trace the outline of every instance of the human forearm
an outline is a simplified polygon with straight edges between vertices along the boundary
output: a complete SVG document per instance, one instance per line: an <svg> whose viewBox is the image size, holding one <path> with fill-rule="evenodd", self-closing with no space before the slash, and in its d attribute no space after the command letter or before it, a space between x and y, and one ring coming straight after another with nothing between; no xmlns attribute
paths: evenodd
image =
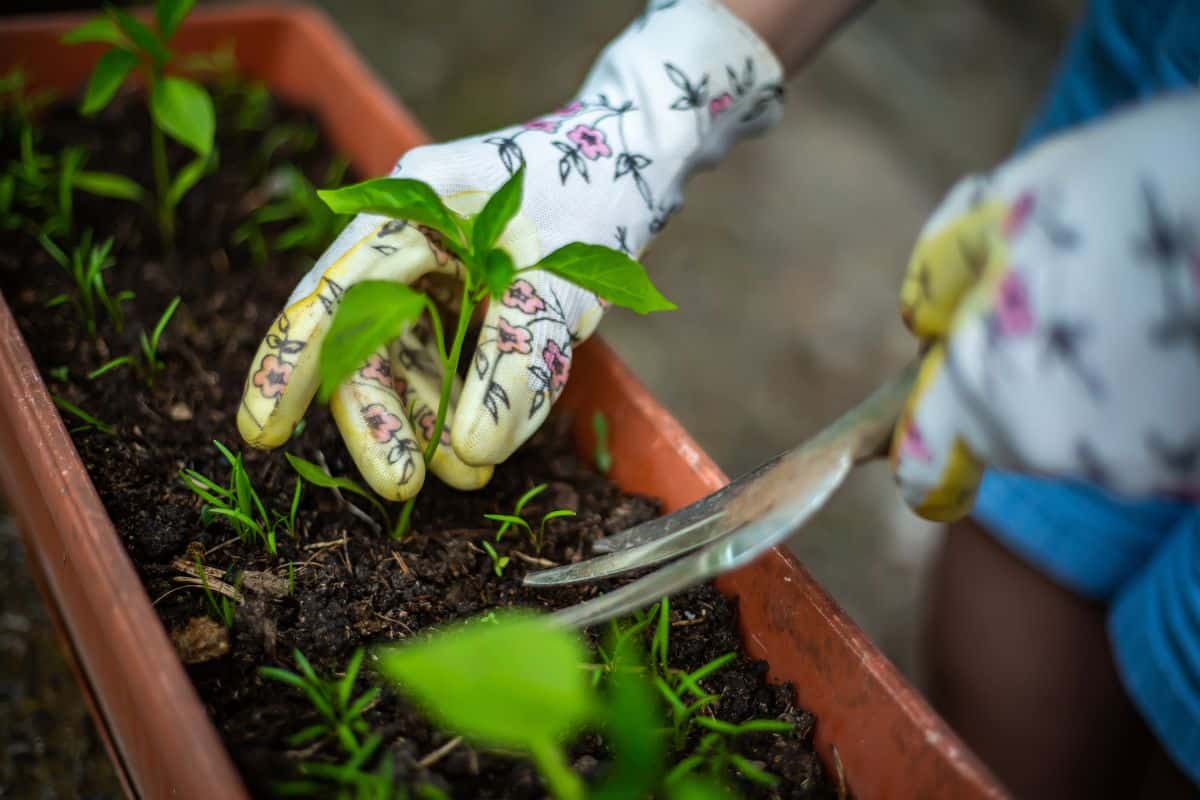
<svg viewBox="0 0 1200 800"><path fill-rule="evenodd" d="M745 22L768 43L782 63L788 76L794 75L805 62L814 55L828 37L845 21L867 4L870 0L722 0L726 6Z"/></svg>

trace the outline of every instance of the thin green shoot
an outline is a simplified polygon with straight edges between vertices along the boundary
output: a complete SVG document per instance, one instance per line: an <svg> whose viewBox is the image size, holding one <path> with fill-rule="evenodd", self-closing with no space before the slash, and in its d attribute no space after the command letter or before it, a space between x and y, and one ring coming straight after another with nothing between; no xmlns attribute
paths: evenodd
<svg viewBox="0 0 1200 800"><path fill-rule="evenodd" d="M194 563L213 618L226 628L231 629L234 624L238 602L224 594L213 591L208 581L206 568L200 559L196 558ZM240 595L243 574L239 573L235 578L233 583L235 594Z"/></svg>
<svg viewBox="0 0 1200 800"><path fill-rule="evenodd" d="M503 515L485 515L487 518L504 522L496 533L495 541L499 542L507 531L511 529L513 525L524 526L527 531L529 527L519 515L530 501L548 489L548 484L543 483L534 486L521 495L517 500L514 506L511 518L497 519Z"/></svg>
<svg viewBox="0 0 1200 800"><path fill-rule="evenodd" d="M258 668L262 677L283 683L301 691L309 701L319 717L319 721L302 729L288 738L289 745L295 747L309 744L319 740L334 739L347 754L354 755L369 749L369 728L362 715L378 698L380 690L375 687L354 698L353 691L365 652L360 647L351 657L341 678L322 678L298 649L292 653L298 672L267 666Z"/></svg>
<svg viewBox="0 0 1200 800"><path fill-rule="evenodd" d="M130 290L111 294L107 286L104 273L117 263L111 253L114 239L110 238L101 243L93 243L92 231L84 231L78 245L68 254L46 234L39 234L38 238L43 248L64 271L73 283L73 293L56 296L47 302L47 308L69 304L74 308L80 324L89 337L96 338L100 312L104 313L119 334L123 330L124 322L123 304L133 299L134 295Z"/></svg>
<svg viewBox="0 0 1200 800"><path fill-rule="evenodd" d="M500 556L492 544L485 539L481 544L491 559L494 573L498 577L503 577L504 570L510 562L510 556Z"/></svg>
<svg viewBox="0 0 1200 800"><path fill-rule="evenodd" d="M289 596L295 596L296 584L295 561L288 561L288 592Z"/></svg>
<svg viewBox="0 0 1200 800"><path fill-rule="evenodd" d="M69 429L69 433L74 433L92 430L108 435L114 435L113 427L58 395L52 395L53 403L63 411L84 423Z"/></svg>
<svg viewBox="0 0 1200 800"><path fill-rule="evenodd" d="M70 375L69 366L63 365L46 370L49 377L59 382L66 383L70 382Z"/></svg>
<svg viewBox="0 0 1200 800"><path fill-rule="evenodd" d="M144 331L139 332L139 349L130 354L124 355L111 359L88 373L88 379L96 379L118 368L127 367L133 369L142 377L148 388L153 388L157 376L166 367L159 353L162 335L181 302L181 298L177 296L170 303L160 317L149 335Z"/></svg>
<svg viewBox="0 0 1200 800"><path fill-rule="evenodd" d="M593 456L595 465L601 474L607 475L611 470L613 463L611 452L609 448L609 430L606 417L602 411L597 410L593 415L592 420L593 429L595 436L595 443Z"/></svg>
<svg viewBox="0 0 1200 800"><path fill-rule="evenodd" d="M385 525L390 526L390 517L387 510L383 505L373 494L353 480L346 477L333 477L321 466L289 453L285 453L286 459L293 468L302 478L319 487L339 491L348 492L367 500L382 519Z"/></svg>
<svg viewBox="0 0 1200 800"><path fill-rule="evenodd" d="M527 534L536 551L540 553L544 542L547 523L555 519L575 516L576 512L568 509L557 509L549 512L543 516L536 530L520 515L528 503L547 489L547 484L540 484L531 488L519 497L511 514L484 514L485 519L502 523L495 536L495 541L499 542L506 532L515 528L523 529Z"/></svg>

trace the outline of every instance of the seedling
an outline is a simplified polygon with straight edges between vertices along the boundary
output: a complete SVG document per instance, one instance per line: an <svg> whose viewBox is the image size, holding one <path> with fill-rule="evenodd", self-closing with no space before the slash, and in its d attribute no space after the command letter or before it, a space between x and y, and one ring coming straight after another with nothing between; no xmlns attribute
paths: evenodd
<svg viewBox="0 0 1200 800"><path fill-rule="evenodd" d="M111 237L100 244L93 244L91 230L84 232L79 243L68 256L48 235L40 234L38 238L43 248L64 271L74 284L74 293L57 295L47 302L47 308L71 303L81 325L89 337L96 337L98 324L98 315L102 310L119 334L123 329L124 321L123 304L135 298L132 291L119 291L113 296L106 285L104 272L114 266L116 262L111 254L113 242Z"/></svg>
<svg viewBox="0 0 1200 800"><path fill-rule="evenodd" d="M295 537L296 520L303 483L298 479L288 514L268 513L245 468L242 453L235 455L219 441L213 441L214 445L229 464L230 472L228 486L222 486L196 470L185 468L180 471L180 476L186 486L206 503L201 512L201 521L206 526L216 519L226 519L241 540L249 544L260 542L271 555L276 555L277 531L282 528L289 536Z"/></svg>
<svg viewBox="0 0 1200 800"><path fill-rule="evenodd" d="M510 556L500 556L492 544L485 540L481 544L491 559L493 566L493 571L497 577L502 577L505 569L510 562Z"/></svg>
<svg viewBox="0 0 1200 800"><path fill-rule="evenodd" d="M566 509L559 509L551 511L543 516L536 532L528 522L520 515L527 503L547 489L547 484L539 484L526 492L517 500L512 514L484 514L484 518L502 523L495 537L498 543L506 532L514 527L522 528L526 531L537 552L541 551L547 523L553 519L574 516L576 512Z"/></svg>
<svg viewBox="0 0 1200 800"><path fill-rule="evenodd" d="M0 103L9 112L0 119L0 140L12 136L18 143L18 158L8 163L0 175L0 229L10 230L23 229L33 235L64 236L71 233L73 226L73 194L78 190L101 196L137 201L141 199L141 187L128 179L112 173L84 170L87 153L81 147L66 147L58 154L45 154L38 151L39 133L33 121L36 112L54 97L51 91L28 93L26 75L18 67L0 76Z"/></svg>
<svg viewBox="0 0 1200 800"><path fill-rule="evenodd" d="M275 237L271 247L278 251L299 250L315 258L328 247L349 221L349 215L335 214L319 199L316 189L300 170L289 163L267 178L265 188L272 198L269 202L253 211L248 219L238 226L233 235L233 242L246 245L257 265L265 263L267 255L267 237L263 227L274 224L288 224ZM338 160L331 167L326 183L335 184L341 181L347 167L346 161Z"/></svg>
<svg viewBox="0 0 1200 800"><path fill-rule="evenodd" d="M321 191L317 193L336 214L370 213L427 226L440 236L446 248L464 266L460 308L448 351L438 310L430 297L407 286L391 282L367 281L350 288L342 299L320 351L321 399L327 401L335 389L374 353L428 313L438 351L443 377L435 421L423 454L427 467L439 446L468 327L475 308L490 297L502 296L517 275L534 270L548 272L593 292L607 301L644 313L676 308L652 284L641 265L623 253L603 246L575 243L559 248L531 266L518 269L509 253L496 244L521 206L524 174L523 166L489 199L478 214L466 217L449 209L431 187L417 180L398 178L375 179L333 191ZM394 535L401 536L407 531L415 498L405 503Z"/></svg>
<svg viewBox="0 0 1200 800"><path fill-rule="evenodd" d="M211 589L207 579L206 569L198 557L195 564L212 616L226 628L232 628L235 620L237 601L224 594L219 594ZM235 592L240 594L242 579L240 572L235 578L233 583Z"/></svg>
<svg viewBox="0 0 1200 800"><path fill-rule="evenodd" d="M794 726L789 723L773 720L750 720L737 725L708 717L696 717L695 725L708 731L701 739L694 753L677 763L667 776L665 783L669 786L674 785L687 776L699 771L706 773L715 780L719 781L732 770L754 783L768 787L778 785L779 779L751 762L733 749L733 741L742 736L754 733L768 733L785 734L794 731Z"/></svg>
<svg viewBox="0 0 1200 800"><path fill-rule="evenodd" d="M85 115L95 114L107 106L123 83L135 69L139 70L147 86L147 103L151 121L151 149L155 186L154 195L158 224L164 243L172 245L175 233L175 210L182 197L215 165L214 135L215 119L212 99L201 84L179 76L165 74L174 57L167 46L193 5L195 0L156 0L154 27L147 26L124 10L114 7L107 8L104 15L86 22L64 35L62 41L67 44L102 43L111 45L98 62L86 87L82 110ZM197 157L170 176L165 141L168 136L193 151Z"/></svg>
<svg viewBox="0 0 1200 800"><path fill-rule="evenodd" d="M104 422L58 395L53 395L52 399L56 406L78 419L82 424L69 429L70 434L90 430L94 430L107 435L113 435L114 431L111 425Z"/></svg>
<svg viewBox="0 0 1200 800"><path fill-rule="evenodd" d="M369 728L362 716L365 710L375 702L380 692L378 688L370 689L356 698L352 696L354 685L361 667L364 651L360 648L352 655L341 679L322 679L298 649L292 654L299 673L273 667L260 667L259 673L262 677L281 682L300 690L306 696L321 719L289 737L288 744L294 747L329 738L336 740L343 750L352 756L364 753L369 756L374 746L368 737Z"/></svg>
<svg viewBox="0 0 1200 800"><path fill-rule="evenodd" d="M349 492L363 498L368 501L383 520L385 525L390 525L390 518L386 509L376 498L373 494L351 479L344 477L333 477L320 466L287 452L285 457L296 472L304 479L317 486L333 490Z"/></svg>
<svg viewBox="0 0 1200 800"><path fill-rule="evenodd" d="M597 410L593 415L592 422L595 436L594 463L601 474L607 475L611 469L613 461L609 446L609 435L607 419L602 411Z"/></svg>
<svg viewBox="0 0 1200 800"><path fill-rule="evenodd" d="M139 335L139 350L127 355L115 358L88 373L88 379L95 379L115 369L125 366L132 368L141 374L148 388L153 388L156 377L165 367L158 352L162 335L181 302L181 298L177 295L163 312L149 336L143 330Z"/></svg>
<svg viewBox="0 0 1200 800"><path fill-rule="evenodd" d="M359 800L407 800L408 795L394 784L394 766L390 757L385 756L374 773L365 771L365 766L376 754L382 740L380 735L371 733L358 750L348 754L346 761L339 764L315 762L302 762L298 769L305 780L282 782L275 785L275 792L282 796L301 796L332 797ZM418 791L418 797L428 796Z"/></svg>

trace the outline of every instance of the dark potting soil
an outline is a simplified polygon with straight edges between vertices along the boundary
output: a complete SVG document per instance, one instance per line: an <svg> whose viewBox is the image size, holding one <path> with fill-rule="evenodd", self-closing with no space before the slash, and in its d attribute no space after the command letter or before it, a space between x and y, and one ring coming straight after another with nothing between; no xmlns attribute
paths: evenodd
<svg viewBox="0 0 1200 800"><path fill-rule="evenodd" d="M69 306L46 308L46 300L71 286L33 237L21 232L0 232L0 284L51 391L115 427L115 435L79 430L73 439L167 630L176 635L209 610L203 591L178 581L200 552L210 578L242 572L244 597L227 640L191 642L189 673L252 792L270 796L273 782L294 777L299 760L338 760L335 745L289 748L286 737L315 721L313 711L299 693L258 677L262 664L294 668L291 652L298 647L324 675L337 673L356 647L404 639L424 629L504 606L557 608L585 599L611 586L534 590L519 585L533 557L561 563L587 557L593 540L657 515L657 501L620 491L574 451L566 418L556 416L477 493L456 492L430 477L415 508L413 534L399 543L372 528L329 491L306 485L296 539L280 538L277 557L238 541L225 523L200 524L201 503L177 477L188 466L224 484L229 469L211 442L215 439L242 450L234 423L247 367L264 332L311 259L278 252L256 266L245 248L231 245L234 230L265 197L264 184L274 169L290 161L320 186L333 159L327 149L295 137L266 156L262 130L236 130L234 98L218 94L220 167L185 196L178 210L178 244L166 257L151 215L135 204L75 193L76 231L93 228L99 240L114 235L117 264L108 274L109 287L136 291L123 334L104 322L98 341L83 336ZM533 797L545 794L531 765L519 759L459 746L426 767L418 763L449 741L404 700L387 691L365 716L406 783L435 785L457 797ZM822 797L834 794L810 747L814 717L793 707L792 686L766 683L766 665L743 656L704 682L722 698L711 709L722 720L781 719L797 723L795 735L755 734L738 742L742 754L785 780L776 790L744 789L785 797ZM42 121L43 153L78 143L90 152L86 168L120 173L151 186L147 114L135 98L124 97L89 121L64 104L50 110ZM674 598L669 662L688 671L739 647L735 605L707 585ZM521 493L541 482L550 488L527 506L529 518L560 507L578 514L552 523L544 552L535 555L525 539L510 534L497 548L513 560L501 579L479 543L495 533L484 512L508 513ZM127 368L90 380L85 375L108 359L135 350L137 333L149 329L176 294L184 299L163 338L164 371L150 390ZM302 432L284 449L313 461L324 461L333 475L358 476L326 409L315 405ZM265 453L244 449L249 474L268 509L287 510L296 478L280 452ZM597 736L586 736L571 750L575 765L584 774L594 773L607 758ZM271 128L317 129L309 114L273 106L266 118ZM0 161L17 158L12 136L0 140ZM172 171L186 163L187 154L172 147ZM288 563L294 564L294 592L288 592ZM357 692L374 679L364 670Z"/></svg>

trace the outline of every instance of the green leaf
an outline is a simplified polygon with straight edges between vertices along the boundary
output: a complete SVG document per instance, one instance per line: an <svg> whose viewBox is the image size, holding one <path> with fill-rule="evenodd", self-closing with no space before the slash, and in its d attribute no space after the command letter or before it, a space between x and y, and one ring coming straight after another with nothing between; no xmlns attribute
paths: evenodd
<svg viewBox="0 0 1200 800"><path fill-rule="evenodd" d="M151 349L152 353L157 353L159 344L162 334L181 302L181 297L177 296L170 303L160 317L154 328L150 338Z"/></svg>
<svg viewBox="0 0 1200 800"><path fill-rule="evenodd" d="M510 284L516 272L515 266L508 253L500 249L493 249L487 253L487 257L483 262L483 283L491 296L496 297L502 296Z"/></svg>
<svg viewBox="0 0 1200 800"><path fill-rule="evenodd" d="M342 477L334 478L317 465L304 459L289 453L285 453L286 458L293 468L302 478L319 487L346 491L364 498L370 502L384 520L388 521L388 514L382 504L368 491L351 479Z"/></svg>
<svg viewBox="0 0 1200 800"><path fill-rule="evenodd" d="M202 156L207 156L212 150L215 127L215 117L212 99L202 86L188 79L169 76L155 82L151 94L151 111L155 124L167 134Z"/></svg>
<svg viewBox="0 0 1200 800"><path fill-rule="evenodd" d="M548 488L548 484L543 483L534 486L521 495L516 502L514 506L514 513L519 514L530 501Z"/></svg>
<svg viewBox="0 0 1200 800"><path fill-rule="evenodd" d="M587 662L587 650L578 633L554 625L544 618L521 612L496 613L496 624L481 624L478 620L451 627L421 641L380 649L377 669L403 693L417 701L440 727L485 747L499 747L527 752L560 740L593 717L596 705L588 676L580 665Z"/></svg>
<svg viewBox="0 0 1200 800"><path fill-rule="evenodd" d="M82 171L75 174L72 181L74 187L90 194L106 197L134 201L139 201L145 196L145 190L136 182L124 176L115 173L94 171Z"/></svg>
<svg viewBox="0 0 1200 800"><path fill-rule="evenodd" d="M474 219L472 235L472 251L478 257L491 250L519 209L522 201L524 172L525 168L523 164L513 176L490 197L484 207Z"/></svg>
<svg viewBox="0 0 1200 800"><path fill-rule="evenodd" d="M176 207L184 195L200 180L214 169L216 165L216 151L214 150L207 156L202 155L187 164L177 173L168 190L166 201L168 206Z"/></svg>
<svg viewBox="0 0 1200 800"><path fill-rule="evenodd" d="M594 414L592 420L595 435L594 462L601 474L607 475L613 464L613 459L609 447L609 436L607 420L603 412L598 410Z"/></svg>
<svg viewBox="0 0 1200 800"><path fill-rule="evenodd" d="M406 285L385 281L369 281L354 285L345 293L321 346L319 368L321 383L319 398L326 403L335 389L366 362L373 353L399 335L418 319L424 308L424 296Z"/></svg>
<svg viewBox="0 0 1200 800"><path fill-rule="evenodd" d="M156 34L128 12L116 7L108 7L107 13L125 35L134 45L152 58L158 66L163 66L171 56Z"/></svg>
<svg viewBox="0 0 1200 800"><path fill-rule="evenodd" d="M490 520L505 523L497 534L496 540L499 541L505 531L506 532L509 526L515 525L531 532L531 528L527 521L518 516L502 514L483 514L485 518Z"/></svg>
<svg viewBox="0 0 1200 800"><path fill-rule="evenodd" d="M667 800L735 800L736 796L718 782L711 778L702 778L695 776L686 776L668 784ZM694 765L699 765L703 760L697 760Z"/></svg>
<svg viewBox="0 0 1200 800"><path fill-rule="evenodd" d="M190 11L194 4L195 0L157 0L155 9L158 26L164 40L169 40L174 34L185 17Z"/></svg>
<svg viewBox="0 0 1200 800"><path fill-rule="evenodd" d="M336 213L345 214L368 213L406 220L430 227L442 234L462 251L466 246L461 226L455 215L445 205L433 189L423 182L411 179L379 178L332 190L318 190L317 195Z"/></svg>
<svg viewBox="0 0 1200 800"><path fill-rule="evenodd" d="M81 111L86 115L94 114L104 108L111 100L122 83L138 62L135 54L125 49L115 48L106 52L99 60L88 82Z"/></svg>
<svg viewBox="0 0 1200 800"><path fill-rule="evenodd" d="M663 296L650 280L641 264L619 251L603 246L576 242L565 246L551 253L531 268L550 272L594 293L607 301L643 314L655 311L675 310L677 306Z"/></svg>
<svg viewBox="0 0 1200 800"><path fill-rule="evenodd" d="M69 31L60 38L61 43L68 45L97 42L106 43L118 46L124 46L127 41L114 21L110 17L102 16L90 20Z"/></svg>
<svg viewBox="0 0 1200 800"><path fill-rule="evenodd" d="M639 660L626 653L617 653L617 661L610 684L608 701L605 705L605 741L613 755L613 764L605 780L594 793L595 800L618 800L651 796L662 775L666 753L666 741L661 730L663 722L662 711L653 688L643 676L625 667L637 667Z"/></svg>
<svg viewBox="0 0 1200 800"><path fill-rule="evenodd" d="M62 410L76 417L85 423L89 427L94 428L104 434L113 435L113 427L102 421L75 405L56 395L52 395L53 403Z"/></svg>

